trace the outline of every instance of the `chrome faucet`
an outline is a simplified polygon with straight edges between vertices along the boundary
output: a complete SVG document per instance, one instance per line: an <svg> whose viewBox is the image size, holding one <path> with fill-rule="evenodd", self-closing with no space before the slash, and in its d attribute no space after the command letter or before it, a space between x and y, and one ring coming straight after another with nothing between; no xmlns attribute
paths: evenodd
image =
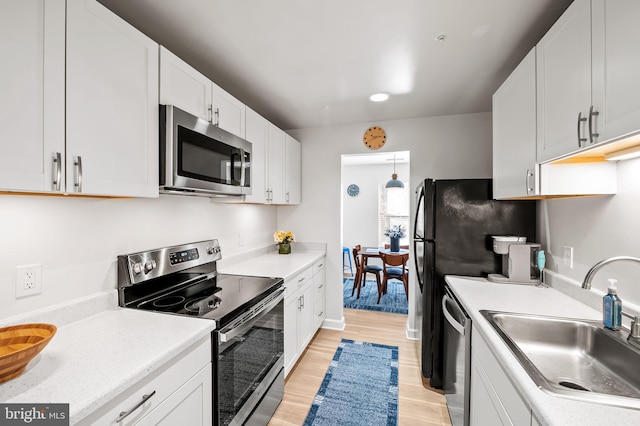
<svg viewBox="0 0 640 426"><path fill-rule="evenodd" d="M599 269L608 264L617 261L634 261L640 263L640 258L625 256L616 256L601 261L595 264L587 273L582 283L582 288L587 290L591 289L591 284L593 277ZM632 320L630 327L630 332L627 338L628 342L640 350L640 316L633 316L623 311L621 313Z"/></svg>
<svg viewBox="0 0 640 426"><path fill-rule="evenodd" d="M615 261L634 261L640 263L640 258L633 257L627 256L618 256L605 259L595 264L587 273L582 283L582 288L587 290L591 289L591 284L593 277L599 269L606 265Z"/></svg>

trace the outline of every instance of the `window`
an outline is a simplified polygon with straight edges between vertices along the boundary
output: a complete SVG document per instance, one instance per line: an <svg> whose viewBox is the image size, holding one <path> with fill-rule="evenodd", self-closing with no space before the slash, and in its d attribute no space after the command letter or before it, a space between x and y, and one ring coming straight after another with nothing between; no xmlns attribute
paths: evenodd
<svg viewBox="0 0 640 426"><path fill-rule="evenodd" d="M385 236L384 232L392 226L399 225L403 226L406 230L405 237L401 238L400 245L409 245L409 195L409 186L408 182L404 182L404 188L397 188L385 189L385 183L381 183L379 187L379 198L378 210L379 214L378 227L378 232L379 246L382 247L389 243L389 237Z"/></svg>

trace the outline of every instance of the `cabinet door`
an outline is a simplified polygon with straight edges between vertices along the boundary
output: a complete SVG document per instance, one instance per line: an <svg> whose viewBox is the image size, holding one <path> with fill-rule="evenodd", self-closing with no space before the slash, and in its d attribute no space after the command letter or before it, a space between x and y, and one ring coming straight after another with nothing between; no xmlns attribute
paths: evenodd
<svg viewBox="0 0 640 426"><path fill-rule="evenodd" d="M158 101L158 45L150 39L94 0L67 0L66 121L67 191L98 195L158 197Z"/></svg>
<svg viewBox="0 0 640 426"><path fill-rule="evenodd" d="M640 66L640 33L637 29L637 23L640 18L640 2L633 0L606 0L604 1L594 1L593 20L594 107L599 113L594 131L599 134L595 142L608 140L640 129L640 81L637 70Z"/></svg>
<svg viewBox="0 0 640 426"><path fill-rule="evenodd" d="M0 2L0 49L3 59L0 69L0 91L2 95L0 106L0 190L37 191L41 192L64 190L64 169L61 163L64 159L64 136L65 14L65 0L16 0ZM60 190L53 182L60 182ZM59 154L61 161L54 164Z"/></svg>
<svg viewBox="0 0 640 426"><path fill-rule="evenodd" d="M244 104L220 87L212 82L213 91L212 95L213 99L213 113L214 115L213 122L221 128L242 138L245 138L245 130L246 110Z"/></svg>
<svg viewBox="0 0 640 426"><path fill-rule="evenodd" d="M496 425L507 425L511 424L508 419L503 420L499 413L504 410L498 402L499 409L494 404L494 402L490 396L493 390L490 384L486 379L486 374L477 363L472 363L471 379L470 414L470 422L471 426Z"/></svg>
<svg viewBox="0 0 640 426"><path fill-rule="evenodd" d="M542 162L576 150L588 142L587 120L591 103L591 0L575 0L537 45L537 161Z"/></svg>
<svg viewBox="0 0 640 426"><path fill-rule="evenodd" d="M535 180L536 146L536 64L534 47L527 55L506 80L493 96L493 195L495 199L514 197L532 196L538 193Z"/></svg>
<svg viewBox="0 0 640 426"><path fill-rule="evenodd" d="M252 194L245 197L245 202L254 203L268 203L269 197L267 180L268 160L267 153L268 147L269 122L264 118L248 107L246 110L246 140L252 143L251 174L251 180Z"/></svg>
<svg viewBox="0 0 640 426"><path fill-rule="evenodd" d="M286 135L285 156L285 161L286 165L285 170L285 201L289 204L300 204L301 200L301 150L300 143L288 135Z"/></svg>
<svg viewBox="0 0 640 426"><path fill-rule="evenodd" d="M160 104L167 105L173 105L193 115L208 121L212 121L212 113L211 109L212 99L212 82L206 77L181 59L168 50L164 46L160 46Z"/></svg>
<svg viewBox="0 0 640 426"><path fill-rule="evenodd" d="M282 204L286 203L285 194L285 153L286 135L283 131L272 124L269 124L269 149L268 156L269 160L268 175L269 188L271 192L271 202L277 204Z"/></svg>
<svg viewBox="0 0 640 426"><path fill-rule="evenodd" d="M212 414L212 368L210 363L206 367L201 370L173 393L165 400L138 423L141 426L154 426L158 425L167 426L180 425L180 424L192 426L209 426L213 423Z"/></svg>
<svg viewBox="0 0 640 426"><path fill-rule="evenodd" d="M310 281L306 286L302 287L299 293L301 299L298 317L298 349L299 353L302 353L313 337L314 331L313 324L314 326L314 314L313 293L314 289Z"/></svg>
<svg viewBox="0 0 640 426"><path fill-rule="evenodd" d="M295 364L299 355L297 339L298 333L298 314L300 307L300 299L296 290L292 295L285 300L284 313L284 354L285 376L289 373Z"/></svg>

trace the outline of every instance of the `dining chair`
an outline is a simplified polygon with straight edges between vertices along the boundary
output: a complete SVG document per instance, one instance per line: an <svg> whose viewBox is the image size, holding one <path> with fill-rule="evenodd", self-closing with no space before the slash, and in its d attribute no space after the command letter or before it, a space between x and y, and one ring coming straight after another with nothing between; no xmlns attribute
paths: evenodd
<svg viewBox="0 0 640 426"><path fill-rule="evenodd" d="M409 253L399 254L391 254L380 252L380 256L383 263L383 270L382 293L386 295L387 289L387 284L389 279L394 279L402 281L405 290L405 294L408 301L408 269L406 265L409 257ZM380 297L380 291L379 293L378 304Z"/></svg>
<svg viewBox="0 0 640 426"><path fill-rule="evenodd" d="M368 265L365 258L361 267L361 262L359 254L361 250L361 245L357 245L352 249L354 261L356 268L356 276L355 278L351 296L353 296L356 288L357 288L357 294L356 299L359 299L361 291L361 286L363 286L366 279L366 274L369 273L375 274L378 291L378 301L379 303L381 293L383 289L382 286L380 274L383 268L379 265Z"/></svg>

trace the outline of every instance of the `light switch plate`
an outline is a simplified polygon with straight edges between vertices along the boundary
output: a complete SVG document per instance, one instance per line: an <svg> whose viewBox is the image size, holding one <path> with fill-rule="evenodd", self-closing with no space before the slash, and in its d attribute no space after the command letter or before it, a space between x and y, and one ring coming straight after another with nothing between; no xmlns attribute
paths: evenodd
<svg viewBox="0 0 640 426"><path fill-rule="evenodd" d="M564 246L563 248L564 252L563 256L564 260L564 265L570 267L568 268L573 269L573 251L574 251L573 247L568 246Z"/></svg>

